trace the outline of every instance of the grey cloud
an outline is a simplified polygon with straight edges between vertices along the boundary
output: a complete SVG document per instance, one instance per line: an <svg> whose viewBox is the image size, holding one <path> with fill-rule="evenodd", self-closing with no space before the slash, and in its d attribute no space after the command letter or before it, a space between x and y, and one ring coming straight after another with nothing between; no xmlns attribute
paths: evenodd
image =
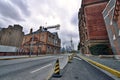
<svg viewBox="0 0 120 80"><path fill-rule="evenodd" d="M8 2L4 0L0 0L0 12L1 16L6 17L4 18L9 18L13 20L23 21L24 20L21 15L20 15L18 10L16 10L15 6L12 5Z"/></svg>
<svg viewBox="0 0 120 80"><path fill-rule="evenodd" d="M9 23L11 21L9 21L0 15L0 27L6 27L6 24ZM8 23L6 23L6 22L7 22Z"/></svg>
<svg viewBox="0 0 120 80"><path fill-rule="evenodd" d="M71 23L76 26L78 25L78 18L77 14L75 14L72 16Z"/></svg>
<svg viewBox="0 0 120 80"><path fill-rule="evenodd" d="M71 32L66 30L61 32L62 36L68 37L71 38L71 37L74 38L78 37L79 34L76 32Z"/></svg>
<svg viewBox="0 0 120 80"><path fill-rule="evenodd" d="M1 29L4 25L4 23L0 23L0 27ZM1 21L1 20L0 19L0 21Z"/></svg>
<svg viewBox="0 0 120 80"><path fill-rule="evenodd" d="M29 11L28 6L26 0L11 0L14 5L18 6L18 7L25 16L30 16L30 9Z"/></svg>
<svg viewBox="0 0 120 80"><path fill-rule="evenodd" d="M72 32L65 30L60 32L61 42L62 46L63 44L67 45L70 45L70 41L72 37L72 39L74 44L75 50L76 48L77 50L76 45L78 45L79 39L79 34L76 32Z"/></svg>
<svg viewBox="0 0 120 80"><path fill-rule="evenodd" d="M72 36L70 37L74 38L78 37L78 34L73 32L71 32L66 35L68 36Z"/></svg>

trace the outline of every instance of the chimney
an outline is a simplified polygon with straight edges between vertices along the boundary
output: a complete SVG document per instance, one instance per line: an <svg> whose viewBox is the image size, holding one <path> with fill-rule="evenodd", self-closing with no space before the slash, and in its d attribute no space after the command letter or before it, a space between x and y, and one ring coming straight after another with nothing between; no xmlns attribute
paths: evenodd
<svg viewBox="0 0 120 80"><path fill-rule="evenodd" d="M33 30L33 29L31 27L30 32L31 35Z"/></svg>
<svg viewBox="0 0 120 80"><path fill-rule="evenodd" d="M41 25L39 29L41 33L42 30L42 26Z"/></svg>

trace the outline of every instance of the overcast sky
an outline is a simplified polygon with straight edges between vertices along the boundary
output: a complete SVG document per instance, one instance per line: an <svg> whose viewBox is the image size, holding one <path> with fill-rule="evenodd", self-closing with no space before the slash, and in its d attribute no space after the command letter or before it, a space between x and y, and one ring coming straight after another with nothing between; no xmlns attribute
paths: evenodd
<svg viewBox="0 0 120 80"><path fill-rule="evenodd" d="M25 34L29 33L30 28L33 28L34 31L38 29L40 25L45 26L49 26L58 24L62 25L60 26L60 30L57 31L59 36L61 39L61 44L65 43L65 45L68 45L70 42L71 37L73 40L74 45L76 50L79 40L78 23L78 12L81 5L81 0L0 0L0 27L8 27L8 25L19 24L22 26L23 26L23 30L25 33ZM54 32L57 30L51 30L50 31Z"/></svg>

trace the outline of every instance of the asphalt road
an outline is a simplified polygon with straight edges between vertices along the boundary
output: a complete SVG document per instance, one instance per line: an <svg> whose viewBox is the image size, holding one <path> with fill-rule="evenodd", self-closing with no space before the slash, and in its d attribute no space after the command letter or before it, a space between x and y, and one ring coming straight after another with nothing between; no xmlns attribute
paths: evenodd
<svg viewBox="0 0 120 80"><path fill-rule="evenodd" d="M7 60L0 60L0 80L46 80L47 76L48 78L49 73L52 68L52 67L55 62L57 58L57 56L48 56L44 57L30 58L25 59L21 59Z"/></svg>
<svg viewBox="0 0 120 80"><path fill-rule="evenodd" d="M73 59L72 62L67 65L64 70L61 71L62 77L60 78L53 78L53 77L49 80L115 80L113 79L104 73L102 72L98 69L94 67L88 63L81 59L77 57Z"/></svg>

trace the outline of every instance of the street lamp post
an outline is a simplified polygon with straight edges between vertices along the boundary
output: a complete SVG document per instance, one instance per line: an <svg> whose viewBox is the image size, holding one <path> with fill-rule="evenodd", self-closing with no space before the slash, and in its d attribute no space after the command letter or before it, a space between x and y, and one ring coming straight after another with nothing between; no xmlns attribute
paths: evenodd
<svg viewBox="0 0 120 80"><path fill-rule="evenodd" d="M34 37L34 33L33 33L31 42L30 47L30 52L29 56L31 57L33 49L32 51L32 49Z"/></svg>

